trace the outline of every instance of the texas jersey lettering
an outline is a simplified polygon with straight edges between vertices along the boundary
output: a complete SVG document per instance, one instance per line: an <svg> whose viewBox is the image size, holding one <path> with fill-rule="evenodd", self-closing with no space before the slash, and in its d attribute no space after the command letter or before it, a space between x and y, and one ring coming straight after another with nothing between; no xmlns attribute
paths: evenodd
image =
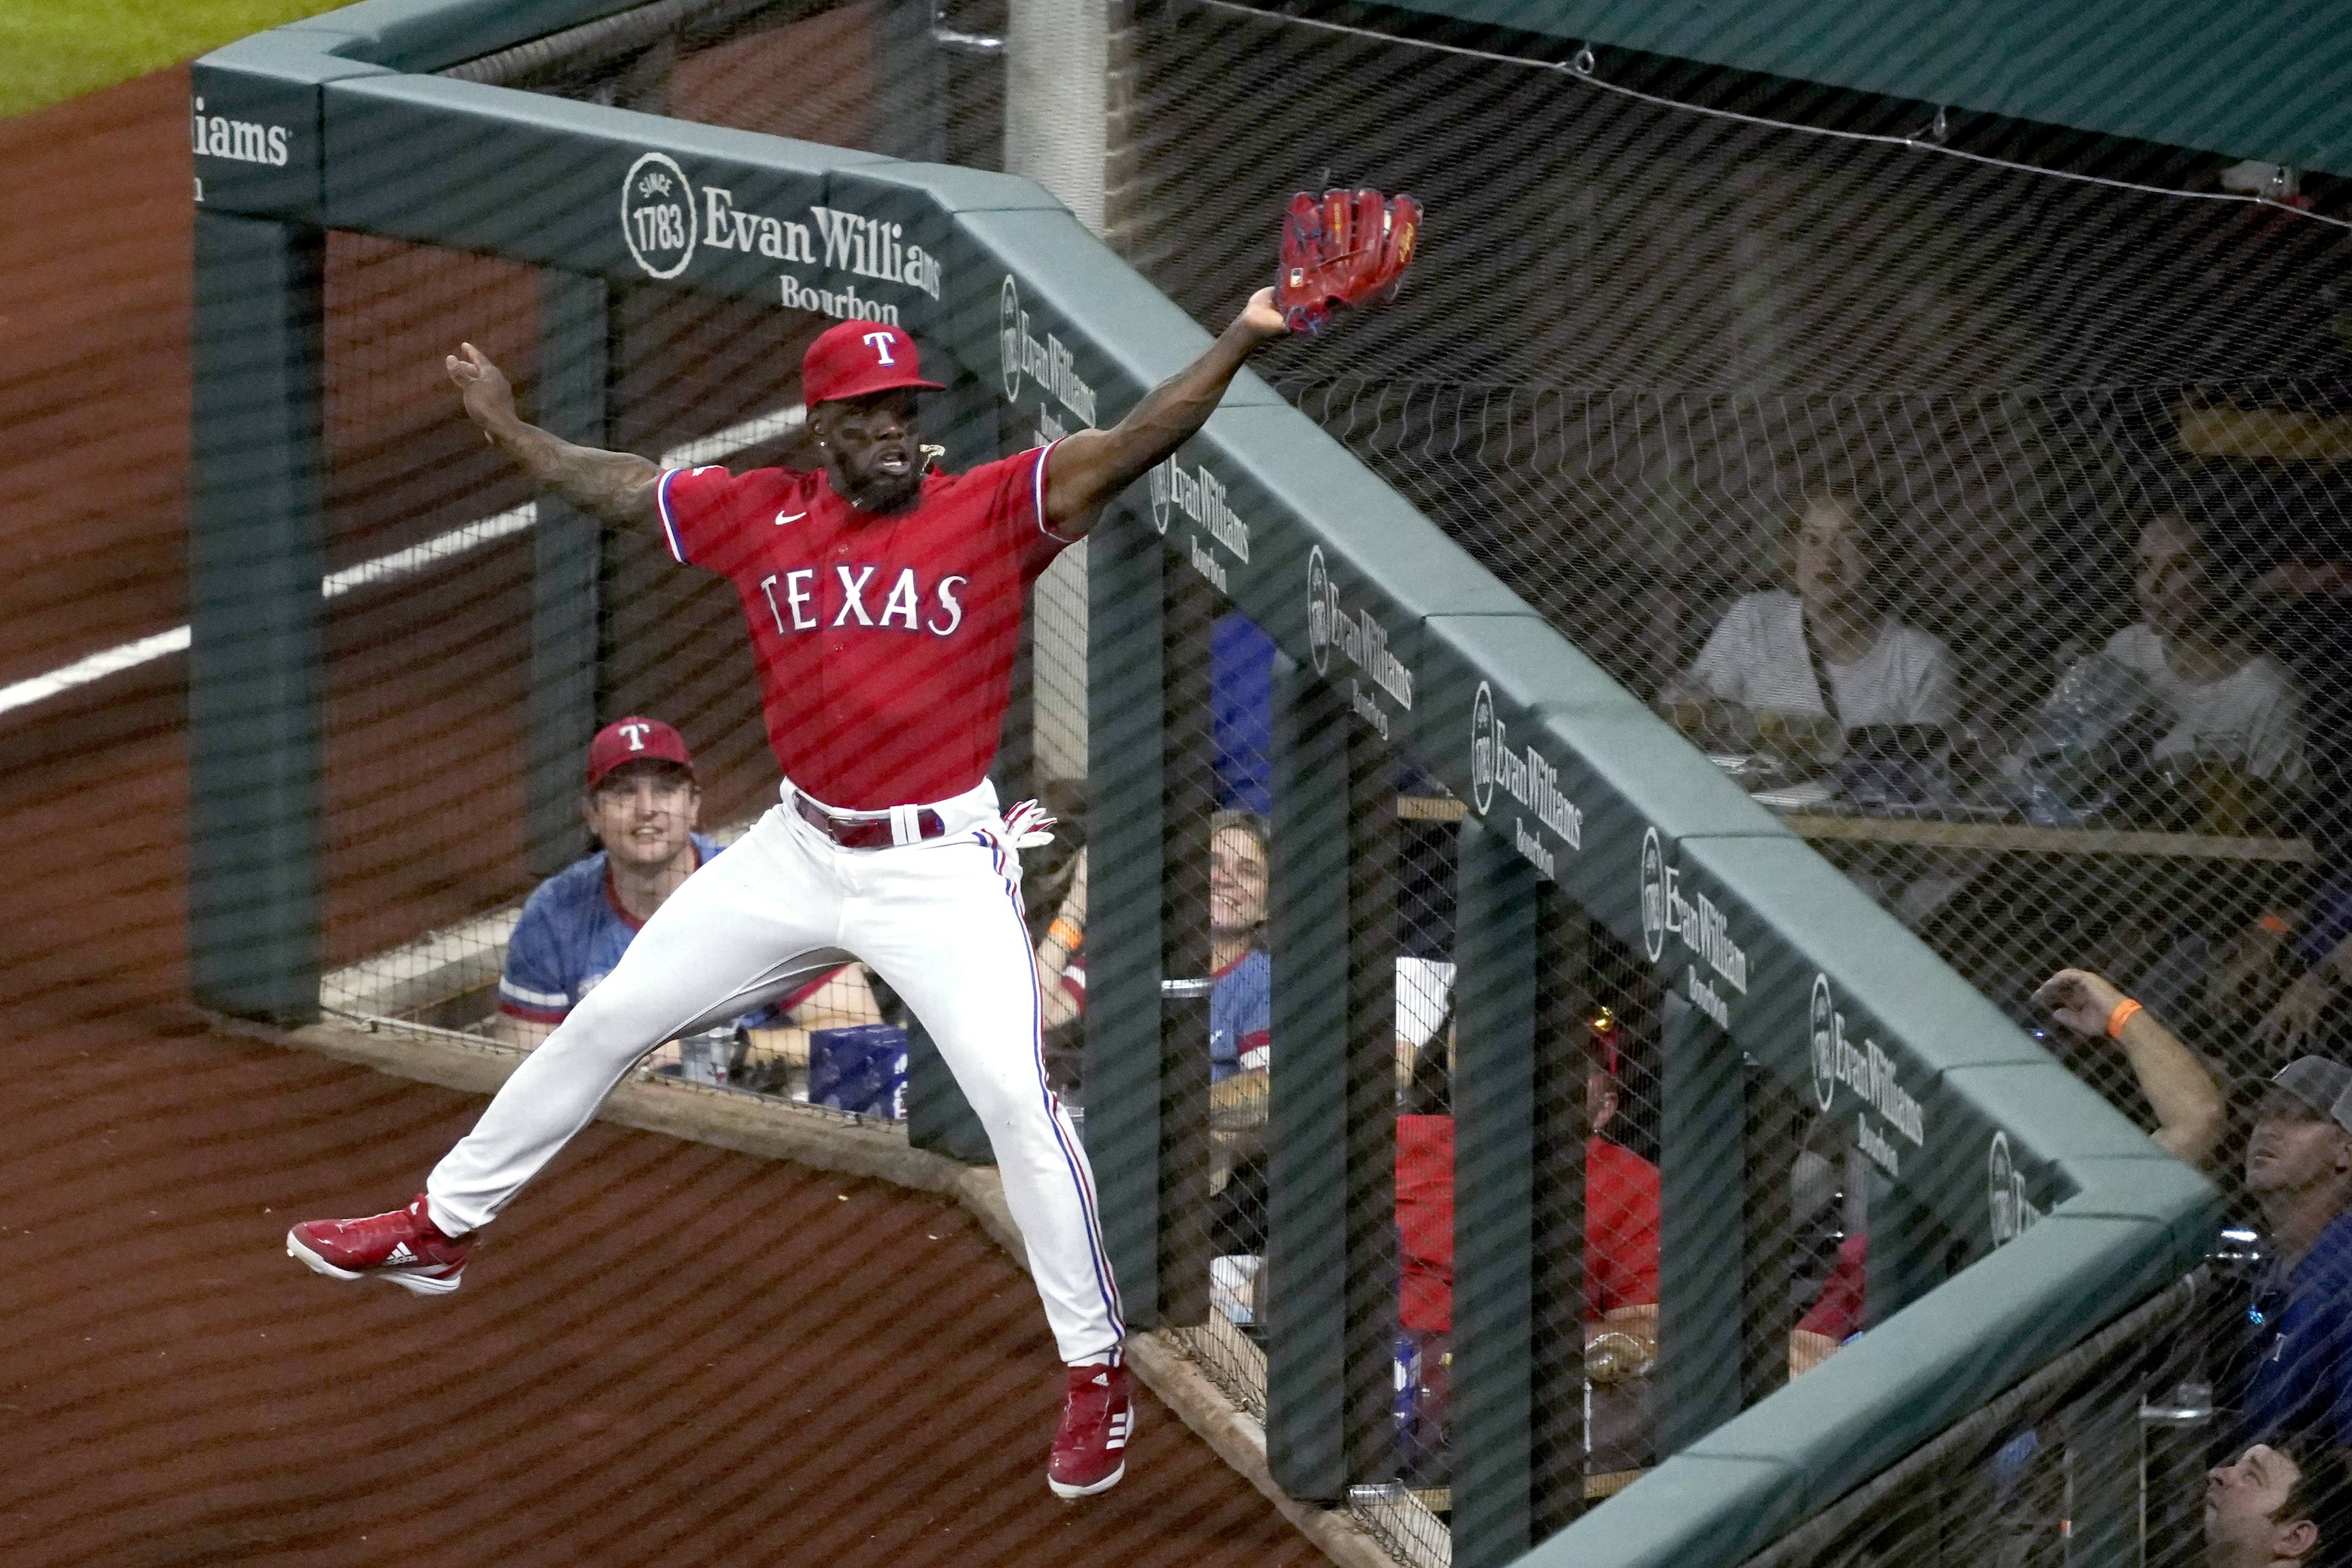
<svg viewBox="0 0 2352 1568"><path fill-rule="evenodd" d="M856 510L817 473L772 468L736 475L716 467L666 471L656 492L665 540L677 561L727 575L737 590L751 636L770 742L787 777L819 801L846 810L877 810L906 802L950 799L978 784L992 760L1009 696L1024 591L1069 542L1045 527L1042 489L1046 447L952 476L928 476L918 505L902 513L877 516Z"/></svg>

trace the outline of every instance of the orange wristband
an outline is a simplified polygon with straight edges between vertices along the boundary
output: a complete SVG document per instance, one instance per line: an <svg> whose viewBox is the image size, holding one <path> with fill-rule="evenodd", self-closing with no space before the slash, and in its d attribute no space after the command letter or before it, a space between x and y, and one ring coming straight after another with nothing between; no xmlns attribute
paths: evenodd
<svg viewBox="0 0 2352 1568"><path fill-rule="evenodd" d="M2105 1032L2110 1038L2120 1040L2122 1031L2132 1016L2143 1010L2142 1004L2126 996L2116 1003L2107 1020Z"/></svg>
<svg viewBox="0 0 2352 1568"><path fill-rule="evenodd" d="M2292 935L2292 928L2285 919L2275 913L2265 913L2255 922L2260 928L2281 937Z"/></svg>
<svg viewBox="0 0 2352 1568"><path fill-rule="evenodd" d="M1047 935L1049 939L1060 943L1066 952L1076 952L1081 947L1083 941L1083 931L1066 920L1058 917L1049 925Z"/></svg>

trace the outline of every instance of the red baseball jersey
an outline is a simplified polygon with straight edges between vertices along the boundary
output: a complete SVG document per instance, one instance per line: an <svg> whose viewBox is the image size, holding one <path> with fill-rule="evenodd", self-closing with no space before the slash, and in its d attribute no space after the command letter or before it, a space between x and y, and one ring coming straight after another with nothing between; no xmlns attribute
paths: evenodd
<svg viewBox="0 0 2352 1568"><path fill-rule="evenodd" d="M736 476L719 467L665 470L656 489L668 549L679 562L719 573L733 581L749 624L771 746L786 776L823 804L866 812L951 798L982 781L997 749L1017 644L1024 590L1069 542L1045 528L1043 489L1047 446L955 476L928 475L913 509L893 516L861 512L835 492L824 473L768 468Z"/></svg>

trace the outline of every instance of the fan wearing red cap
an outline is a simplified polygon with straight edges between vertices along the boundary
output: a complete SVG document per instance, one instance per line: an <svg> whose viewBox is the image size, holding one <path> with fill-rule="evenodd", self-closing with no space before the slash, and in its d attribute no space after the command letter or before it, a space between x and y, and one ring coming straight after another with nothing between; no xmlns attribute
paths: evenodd
<svg viewBox="0 0 2352 1568"><path fill-rule="evenodd" d="M700 797L691 754L677 730L657 720L632 714L603 728L592 741L586 761L581 816L601 847L541 883L528 900L509 940L499 983L499 1035L512 1043L536 1047L614 969L646 923L722 846L698 831ZM845 965L810 977L797 992L778 998L773 1010L794 1028L881 1023L879 1009L858 965ZM743 1019L748 1028L766 1027L771 1015L765 1012Z"/></svg>
<svg viewBox="0 0 2352 1568"><path fill-rule="evenodd" d="M1196 357L1116 422L953 475L930 469L920 438L921 392L933 389L912 336L887 322L840 321L814 339L802 359L802 398L821 468L658 469L642 457L576 447L520 419L504 374L470 343L446 362L470 419L534 481L609 524L654 533L678 562L730 578L746 618L783 803L656 910L613 972L520 1066L468 1135L435 1168L418 1202L384 1216L298 1226L289 1249L339 1279L382 1278L422 1292L454 1289L470 1240L591 1117L614 1083L657 1041L770 999L813 963L862 958L917 1014L988 1133L1066 1375L1046 1477L1057 1496L1091 1496L1119 1481L1135 1415L1120 1358L1124 1329L1086 1154L1044 1075L1034 962L1020 906L1017 848L1042 827L1028 804L1004 813L988 779L1009 696L1024 592L1062 550L1087 535L1103 507L1200 431L1250 355L1287 328L1265 289Z"/></svg>
<svg viewBox="0 0 2352 1568"><path fill-rule="evenodd" d="M659 721L635 714L604 726L588 749L580 813L601 848L541 883L530 898L509 941L499 981L499 1035L512 1043L536 1046L614 968L639 929L719 847L698 832L699 795L690 752L677 730Z"/></svg>

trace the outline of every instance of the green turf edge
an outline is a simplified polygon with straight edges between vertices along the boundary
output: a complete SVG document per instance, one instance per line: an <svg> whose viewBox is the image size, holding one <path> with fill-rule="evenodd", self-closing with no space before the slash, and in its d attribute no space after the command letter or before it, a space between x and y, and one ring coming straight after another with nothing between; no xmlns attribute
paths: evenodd
<svg viewBox="0 0 2352 1568"><path fill-rule="evenodd" d="M14 116L158 70L255 32L338 8L349 0L0 0L0 117Z"/></svg>

